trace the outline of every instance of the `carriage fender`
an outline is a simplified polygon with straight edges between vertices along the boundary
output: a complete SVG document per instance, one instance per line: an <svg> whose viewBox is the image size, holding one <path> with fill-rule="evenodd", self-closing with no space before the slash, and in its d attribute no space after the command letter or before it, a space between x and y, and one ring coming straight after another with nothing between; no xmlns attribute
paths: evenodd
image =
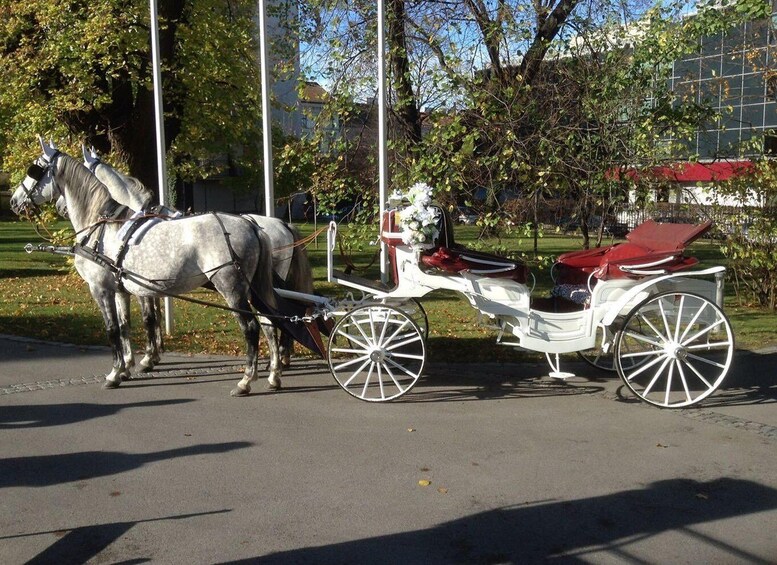
<svg viewBox="0 0 777 565"><path fill-rule="evenodd" d="M645 281L628 290L611 307L607 309L607 313L602 318L602 325L606 327L612 324L623 308L633 300L641 293L645 292L652 286L669 279L684 277L694 277L714 275L725 271L725 267L721 266L716 266L707 269L696 271L683 271L660 276Z"/></svg>

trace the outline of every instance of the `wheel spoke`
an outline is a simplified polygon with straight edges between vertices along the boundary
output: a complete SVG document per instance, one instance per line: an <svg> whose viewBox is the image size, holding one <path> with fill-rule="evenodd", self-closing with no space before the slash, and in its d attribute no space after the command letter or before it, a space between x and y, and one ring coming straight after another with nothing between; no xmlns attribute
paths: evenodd
<svg viewBox="0 0 777 565"><path fill-rule="evenodd" d="M708 333L722 324L725 321L722 319L718 319L715 323L701 330L695 334L690 338L689 338L683 343L691 343L695 341L700 337Z"/></svg>
<svg viewBox="0 0 777 565"><path fill-rule="evenodd" d="M359 367L344 384L347 387L363 370L371 361L368 357L367 360ZM366 382L365 385L366 387Z"/></svg>
<svg viewBox="0 0 777 565"><path fill-rule="evenodd" d="M624 334L634 339L648 344L658 348L663 348L663 343L655 341L651 339L643 334L630 331L628 331Z"/></svg>
<svg viewBox="0 0 777 565"><path fill-rule="evenodd" d="M696 322L701 315L707 307L706 301L697 311L691 320L687 325L683 333L677 340L678 343L684 343L687 334L694 326Z"/></svg>
<svg viewBox="0 0 777 565"><path fill-rule="evenodd" d="M698 371L694 365L690 363L686 360L685 362L686 366L690 368L703 383L709 388L713 388L712 386L706 378Z"/></svg>
<svg viewBox="0 0 777 565"><path fill-rule="evenodd" d="M411 371L399 364L392 360L387 358L385 361L387 363L402 371L408 375L412 377L416 377L420 375L419 374L411 372Z"/></svg>
<svg viewBox="0 0 777 565"><path fill-rule="evenodd" d="M685 346L685 350L703 350L716 349L725 347L727 348L734 344L730 341L723 341L719 342L707 343L702 343L698 344Z"/></svg>
<svg viewBox="0 0 777 565"><path fill-rule="evenodd" d="M709 359L696 355L689 353L687 357L722 369L726 366L725 365Z"/></svg>
<svg viewBox="0 0 777 565"><path fill-rule="evenodd" d="M366 398L369 385L372 373L372 370L370 370L367 375L365 379L362 391L361 397ZM380 367L378 364L377 369L378 380L381 381ZM370 369L376 364L370 360L369 363L371 364Z"/></svg>
<svg viewBox="0 0 777 565"><path fill-rule="evenodd" d="M662 355L640 367L628 376L626 379L630 381L648 369L654 366L662 360L666 355Z"/></svg>
<svg viewBox="0 0 777 565"><path fill-rule="evenodd" d="M338 371L355 364L365 360L369 360L369 355L363 355L337 365L334 368Z"/></svg>
<svg viewBox="0 0 777 565"><path fill-rule="evenodd" d="M666 333L665 335L667 340L671 337L672 334L669 323L664 306L664 300L659 300L658 303L659 309L664 326Z"/></svg>
<svg viewBox="0 0 777 565"><path fill-rule="evenodd" d="M348 340L360 346L365 350L369 348L369 345L360 340L359 338L350 334L343 330L339 330L336 334L339 336L345 337ZM365 339L367 339L365 334ZM362 331L362 335L364 335Z"/></svg>
<svg viewBox="0 0 777 565"><path fill-rule="evenodd" d="M679 360L675 360L680 377L683 388L685 392L687 402L688 401L689 403L692 399L689 389L686 377L682 367L682 363Z"/></svg>
<svg viewBox="0 0 777 565"><path fill-rule="evenodd" d="M627 353L620 356L623 358L633 358L650 356L655 355L660 355L664 353L664 351L660 349L656 349L654 350L650 350L637 352Z"/></svg>
<svg viewBox="0 0 777 565"><path fill-rule="evenodd" d="M670 405L670 398L671 388L673 377L674 372L675 360L670 360L668 371L666 379L666 385L664 401L664 405Z"/></svg>
<svg viewBox="0 0 777 565"><path fill-rule="evenodd" d="M403 347L412 343L418 342L422 340L421 335L413 334L408 337L402 336L404 341L385 347L385 350L390 351Z"/></svg>
<svg viewBox="0 0 777 565"><path fill-rule="evenodd" d="M667 340L667 336L663 335L644 314L640 312L640 317L647 325L647 326L651 328L655 334L665 342Z"/></svg>
<svg viewBox="0 0 777 565"><path fill-rule="evenodd" d="M384 364L383 367L385 371L386 371L393 382L395 386L401 393L405 392L405 391L400 383L397 379L394 374L388 366L388 365ZM403 368L401 366L394 364L401 369ZM386 362L391 362L387 358ZM414 376L413 374L409 376Z"/></svg>
<svg viewBox="0 0 777 565"><path fill-rule="evenodd" d="M685 303L685 295L682 295L678 306L678 310L677 317L675 325L674 338L675 341L679 341L680 329L681 328L682 316Z"/></svg>

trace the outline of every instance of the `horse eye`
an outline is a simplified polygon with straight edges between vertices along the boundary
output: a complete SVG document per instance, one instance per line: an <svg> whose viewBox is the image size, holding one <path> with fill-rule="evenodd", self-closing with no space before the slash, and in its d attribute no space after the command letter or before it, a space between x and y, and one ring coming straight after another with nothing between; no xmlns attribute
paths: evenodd
<svg viewBox="0 0 777 565"><path fill-rule="evenodd" d="M36 164L34 164L29 167L27 171L27 175L36 181L40 181L43 177L45 173L45 169Z"/></svg>

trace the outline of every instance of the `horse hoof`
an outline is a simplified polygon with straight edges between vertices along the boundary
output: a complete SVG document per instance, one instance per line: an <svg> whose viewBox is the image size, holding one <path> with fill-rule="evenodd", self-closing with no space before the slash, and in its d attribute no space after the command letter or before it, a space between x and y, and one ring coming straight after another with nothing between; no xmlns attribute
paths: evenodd
<svg viewBox="0 0 777 565"><path fill-rule="evenodd" d="M152 372L154 367L152 366L148 366L141 364L137 371L139 373L147 373Z"/></svg>
<svg viewBox="0 0 777 565"><path fill-rule="evenodd" d="M282 368L287 369L291 367L291 358L289 357L282 357L281 360L281 364Z"/></svg>
<svg viewBox="0 0 777 565"><path fill-rule="evenodd" d="M105 389L115 389L119 387L121 383L121 381L115 381L107 379L103 382L102 388Z"/></svg>
<svg viewBox="0 0 777 565"><path fill-rule="evenodd" d="M121 375L121 381L127 381L132 380L132 378L131 374L127 373Z"/></svg>
<svg viewBox="0 0 777 565"><path fill-rule="evenodd" d="M265 389L269 391L278 391L282 389L282 386L280 382L277 383L267 382L265 386Z"/></svg>
<svg viewBox="0 0 777 565"><path fill-rule="evenodd" d="M244 397L249 395L250 393L250 389L244 389L238 386L233 389L229 394L233 397Z"/></svg>

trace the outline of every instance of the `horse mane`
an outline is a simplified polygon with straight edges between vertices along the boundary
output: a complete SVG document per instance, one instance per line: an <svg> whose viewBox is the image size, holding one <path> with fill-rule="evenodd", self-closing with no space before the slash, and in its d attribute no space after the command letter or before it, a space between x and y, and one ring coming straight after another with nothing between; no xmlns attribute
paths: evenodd
<svg viewBox="0 0 777 565"><path fill-rule="evenodd" d="M135 177L130 176L118 173L124 181L126 186L129 191L135 194L141 194L149 198L153 198L154 194L148 187Z"/></svg>
<svg viewBox="0 0 777 565"><path fill-rule="evenodd" d="M82 210L86 221L95 221L108 204L113 200L107 188L85 167L78 161L61 152L58 164L60 179L58 179L61 184L68 187L68 207L72 210Z"/></svg>

